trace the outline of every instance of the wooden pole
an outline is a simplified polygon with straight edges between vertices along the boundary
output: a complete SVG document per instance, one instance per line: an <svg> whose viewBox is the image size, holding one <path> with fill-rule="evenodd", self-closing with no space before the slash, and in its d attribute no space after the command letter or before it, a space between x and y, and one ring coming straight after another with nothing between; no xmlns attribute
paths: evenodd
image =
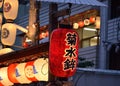
<svg viewBox="0 0 120 86"><path fill-rule="evenodd" d="M27 34L30 39L32 40L33 44L35 44L35 41L36 37L35 39L37 29L34 24L36 24L37 16L36 18L37 14L36 1L37 0L30 0L30 4L29 15L29 23L28 30L28 34Z"/></svg>
<svg viewBox="0 0 120 86"><path fill-rule="evenodd" d="M51 3L49 6L49 28L50 26L49 31L50 35L52 31L58 27L58 19L55 15L54 17L54 13L57 12L58 8L58 7L56 3ZM50 69L49 72L49 81L52 82L56 80L56 77L50 73Z"/></svg>

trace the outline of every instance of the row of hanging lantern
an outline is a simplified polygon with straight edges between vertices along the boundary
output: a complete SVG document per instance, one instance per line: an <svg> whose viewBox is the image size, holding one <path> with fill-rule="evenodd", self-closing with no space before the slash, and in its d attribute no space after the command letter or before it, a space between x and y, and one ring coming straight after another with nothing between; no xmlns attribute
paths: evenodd
<svg viewBox="0 0 120 86"><path fill-rule="evenodd" d="M95 24L95 26L99 24L97 23L100 23L100 17L96 16L97 17L92 16L88 19L85 19L78 22L79 23L74 23L73 26L74 29L83 28L85 26L87 26L91 24Z"/></svg>
<svg viewBox="0 0 120 86"><path fill-rule="evenodd" d="M1 30L1 36L0 40L1 38L1 42L3 45L12 46L13 46L16 40L17 29L18 30L19 30L25 33L28 33L28 30L27 29L22 27L23 26L16 25L18 24L13 23L14 21L17 17L18 12L19 4L18 0L11 0L13 1L9 0L0 0L0 8L4 9L3 10L3 14L0 15L0 24L1 28L0 26ZM4 52L6 50L6 53L10 52L8 50L8 48L5 48L5 49L1 49L0 52ZM2 22L3 18L2 20L3 16L6 20L6 23L2 25Z"/></svg>
<svg viewBox="0 0 120 86"><path fill-rule="evenodd" d="M17 63L11 64L7 67L0 68L0 86L10 86L14 84L14 83L27 84L28 84L34 81L48 81L48 58L39 58L34 61L27 62L23 63Z"/></svg>

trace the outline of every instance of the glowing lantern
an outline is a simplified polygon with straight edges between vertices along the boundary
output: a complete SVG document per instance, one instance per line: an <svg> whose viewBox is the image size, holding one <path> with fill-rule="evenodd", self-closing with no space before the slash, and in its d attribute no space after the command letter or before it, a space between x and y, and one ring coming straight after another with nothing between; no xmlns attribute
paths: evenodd
<svg viewBox="0 0 120 86"><path fill-rule="evenodd" d="M90 24L90 20L89 19L85 19L84 21L84 25L89 25Z"/></svg>
<svg viewBox="0 0 120 86"><path fill-rule="evenodd" d="M45 38L46 37L46 33L44 32L43 31L40 35L40 39Z"/></svg>
<svg viewBox="0 0 120 86"><path fill-rule="evenodd" d="M95 27L96 26L95 28L100 29L100 17L96 17Z"/></svg>
<svg viewBox="0 0 120 86"><path fill-rule="evenodd" d="M18 82L23 84L24 83L31 83L31 81L26 77L25 72L25 67L26 63L21 63L17 65L15 71L16 69L16 78Z"/></svg>
<svg viewBox="0 0 120 86"><path fill-rule="evenodd" d="M70 29L63 28L59 28L55 30L54 30L51 35L50 42L50 51L49 49L50 53L49 51L50 62L49 60L50 66L50 70L53 75L60 77L67 77L71 76L75 73L76 69L76 67L78 59L78 46L79 42L78 44L79 40L78 35L74 30Z"/></svg>
<svg viewBox="0 0 120 86"><path fill-rule="evenodd" d="M4 84L2 85L5 86L12 86L13 84L8 78L8 70L7 72L8 67L3 67L5 68L1 68L0 71L0 83Z"/></svg>
<svg viewBox="0 0 120 86"><path fill-rule="evenodd" d="M18 7L19 3L18 5L18 0L4 0L3 9L4 17L7 19L11 19L12 20L16 19L18 11Z"/></svg>
<svg viewBox="0 0 120 86"><path fill-rule="evenodd" d="M36 60L35 59L34 65L35 69L34 67L35 77L38 81L48 81L48 58L43 59L45 58L40 58Z"/></svg>
<svg viewBox="0 0 120 86"><path fill-rule="evenodd" d="M79 26L78 23L74 23L73 26L74 29L78 29Z"/></svg>
<svg viewBox="0 0 120 86"><path fill-rule="evenodd" d="M95 23L95 17L92 16L89 18L90 22L91 23Z"/></svg>
<svg viewBox="0 0 120 86"><path fill-rule="evenodd" d="M0 50L0 55L1 55L5 54L15 51L10 48L4 48Z"/></svg>
<svg viewBox="0 0 120 86"><path fill-rule="evenodd" d="M25 66L25 74L27 78L31 81L37 81L37 79L35 77L35 73L36 69L35 71L34 61L29 61L31 62L27 62L27 64Z"/></svg>
<svg viewBox="0 0 120 86"><path fill-rule="evenodd" d="M15 63L8 66L8 77L11 82L15 83L19 83L17 79L16 80L17 74L16 66L19 64Z"/></svg>
<svg viewBox="0 0 120 86"><path fill-rule="evenodd" d="M81 21L78 23L80 28L84 27L84 23L85 22Z"/></svg>
<svg viewBox="0 0 120 86"><path fill-rule="evenodd" d="M11 23L7 23L2 26L1 37L1 42L5 45L7 45L11 46L15 43L16 35L16 26Z"/></svg>
<svg viewBox="0 0 120 86"><path fill-rule="evenodd" d="M3 0L0 0L0 8L1 8L3 4Z"/></svg>

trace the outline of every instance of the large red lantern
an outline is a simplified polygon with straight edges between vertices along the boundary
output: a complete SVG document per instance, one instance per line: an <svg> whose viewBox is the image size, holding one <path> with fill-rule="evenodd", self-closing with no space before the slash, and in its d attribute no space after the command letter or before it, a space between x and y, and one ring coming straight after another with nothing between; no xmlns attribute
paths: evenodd
<svg viewBox="0 0 120 86"><path fill-rule="evenodd" d="M78 35L74 30L70 29L62 28L57 28L59 29L54 30L51 35L50 42L50 52L49 50L50 59L49 64L50 62L50 70L53 75L60 77L67 77L71 76L75 73L78 59L78 46L79 42L78 44L79 40Z"/></svg>

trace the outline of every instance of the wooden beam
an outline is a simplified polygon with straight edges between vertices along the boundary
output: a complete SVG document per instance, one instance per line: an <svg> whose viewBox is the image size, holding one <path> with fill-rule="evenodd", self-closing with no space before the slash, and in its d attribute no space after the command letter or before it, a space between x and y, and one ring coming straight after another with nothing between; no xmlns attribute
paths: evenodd
<svg viewBox="0 0 120 86"><path fill-rule="evenodd" d="M2 66L6 66L12 63L19 62L19 63L23 61L28 61L36 59L38 57L45 55L47 56L48 55L49 47L49 43L43 43L45 44L41 44L27 48L17 51L6 54L0 56L0 68Z"/></svg>

